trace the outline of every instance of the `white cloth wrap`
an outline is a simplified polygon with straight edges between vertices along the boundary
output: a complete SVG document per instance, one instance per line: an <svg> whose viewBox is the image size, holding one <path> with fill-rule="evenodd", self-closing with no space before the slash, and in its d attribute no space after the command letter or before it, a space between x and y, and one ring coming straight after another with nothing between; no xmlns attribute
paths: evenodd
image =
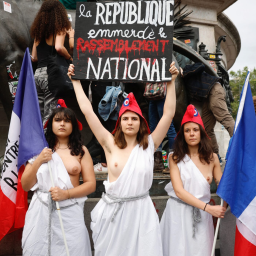
<svg viewBox="0 0 256 256"><path fill-rule="evenodd" d="M48 237L49 211L47 206L48 204L48 193L40 193L34 194L28 209L25 220L25 225L23 231L22 240L23 256L44 256L48 255ZM59 202L64 228L69 250L70 256L84 255L85 256L91 256L91 250L88 232L84 222L84 215L83 211L84 203L87 197L64 200ZM52 156L52 160L50 162L52 170L54 185L59 187L64 190L73 188L70 178L64 165L59 155L55 152ZM57 210L51 213L51 246L50 250L52 256L58 255L65 256L66 252L58 215ZM41 165L37 173L37 183L33 186L32 191L42 191L47 192L52 187L47 163Z"/></svg>
<svg viewBox="0 0 256 256"><path fill-rule="evenodd" d="M95 256L162 256L162 252L160 228L158 216L155 208L150 197L148 196L141 199L122 203L120 208L115 216L114 221L110 222L116 210L120 205L119 203L107 204L101 199L91 213L92 222L91 223L95 252ZM112 195L117 198L135 197L147 193L152 185L153 177L153 164L154 144L150 135L149 138L149 144L146 150L138 145L133 149L126 164L119 177L116 181L111 183L107 181L104 182L106 193Z"/></svg>
<svg viewBox="0 0 256 256"><path fill-rule="evenodd" d="M196 225L195 237L193 237L193 228L192 207L189 205L183 204L171 198L169 198L160 223L162 236L163 252L163 256L171 256L175 255L184 256L206 256L211 255L214 235L213 220L211 215L200 209L201 217L201 221ZM187 154L182 161L177 164L180 172L180 174L184 189L197 198L206 203L207 203L211 200L210 186L203 175ZM177 198L171 182L166 185L165 189L169 196Z"/></svg>

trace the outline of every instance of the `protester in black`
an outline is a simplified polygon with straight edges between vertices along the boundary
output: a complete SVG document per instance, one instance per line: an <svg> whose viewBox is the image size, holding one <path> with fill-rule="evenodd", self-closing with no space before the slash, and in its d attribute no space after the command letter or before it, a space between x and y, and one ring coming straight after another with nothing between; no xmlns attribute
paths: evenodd
<svg viewBox="0 0 256 256"><path fill-rule="evenodd" d="M68 19L66 10L64 6L57 0L47 0L43 2L43 3L35 18L35 19L31 27L31 35L34 40L31 58L33 62L38 62L37 67L35 74L35 80L38 96L40 108L42 119L44 124L49 117L51 113L51 109L55 108L57 101L49 90L48 87L48 81L47 68L48 60L49 56L57 52L58 54L62 56L66 59L72 61L72 57L64 46L64 43L66 35L69 37L69 44L71 48L74 46L74 31L71 27L71 23Z"/></svg>

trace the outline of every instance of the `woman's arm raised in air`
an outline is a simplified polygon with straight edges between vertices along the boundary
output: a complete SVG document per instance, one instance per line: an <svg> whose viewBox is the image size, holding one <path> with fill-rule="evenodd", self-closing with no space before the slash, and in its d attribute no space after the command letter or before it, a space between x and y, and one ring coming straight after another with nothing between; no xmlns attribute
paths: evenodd
<svg viewBox="0 0 256 256"><path fill-rule="evenodd" d="M179 170L177 165L172 158L171 154L169 158L170 170L170 174L171 180L176 196L181 200L186 203L199 209L204 210L213 216L220 218L224 218L224 215L226 210L223 206L217 205L213 206L205 203L194 196L184 189Z"/></svg>
<svg viewBox="0 0 256 256"><path fill-rule="evenodd" d="M83 149L85 153L81 160L81 172L83 180L84 183L74 188L66 190L63 190L58 187L51 188L50 190L52 197L54 201L60 201L65 200L71 198L77 198L81 197L86 196L94 192L96 188L96 181L93 166L93 162L88 150L84 145Z"/></svg>
<svg viewBox="0 0 256 256"><path fill-rule="evenodd" d="M42 164L47 162L51 160L52 158L52 150L48 148L44 148L42 151L35 160L33 164L28 163L25 168L24 172L21 179L21 183L24 190L24 191L28 191L36 184L37 180L37 179L36 175L39 168Z"/></svg>
<svg viewBox="0 0 256 256"><path fill-rule="evenodd" d="M87 121L87 122L98 141L105 150L106 148L109 152L109 150L112 144L111 145L110 141L113 141L113 137L111 133L105 129L98 118L94 112L91 104L89 100L85 94L81 85L80 80L72 80L71 77L74 73L74 66L75 65L71 64L68 70L68 74L73 84L76 96L79 106Z"/></svg>
<svg viewBox="0 0 256 256"><path fill-rule="evenodd" d="M175 62L172 62L169 70L172 75L172 80L169 82L167 82L167 90L165 102L163 111L163 115L154 131L153 133L152 131L152 138L154 142L155 149L157 149L166 135L167 132L170 126L175 113L176 105L175 81L179 73L178 69L175 66Z"/></svg>

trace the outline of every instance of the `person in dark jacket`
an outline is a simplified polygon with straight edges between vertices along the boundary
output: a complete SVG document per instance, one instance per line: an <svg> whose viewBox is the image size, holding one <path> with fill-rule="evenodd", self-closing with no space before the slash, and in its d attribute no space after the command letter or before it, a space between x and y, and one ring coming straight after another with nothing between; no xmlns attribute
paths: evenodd
<svg viewBox="0 0 256 256"><path fill-rule="evenodd" d="M228 109L225 98L226 98L226 93L224 89L220 83L221 79L218 77L212 76L206 73L204 64L200 63L196 63L191 65L186 65L183 71L183 76L186 88L187 88L190 101L192 100L199 101L203 103L202 114L202 119L207 133L211 139L213 150L219 156L219 150L214 130L217 121L223 125L228 132L231 138L233 135L233 133L235 122ZM222 163L220 156L219 158Z"/></svg>

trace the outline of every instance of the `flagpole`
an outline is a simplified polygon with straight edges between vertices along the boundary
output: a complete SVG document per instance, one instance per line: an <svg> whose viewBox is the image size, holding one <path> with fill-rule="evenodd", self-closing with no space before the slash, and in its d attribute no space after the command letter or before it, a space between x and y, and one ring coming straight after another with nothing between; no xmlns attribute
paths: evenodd
<svg viewBox="0 0 256 256"><path fill-rule="evenodd" d="M218 218L217 224L215 232L214 240L212 249L211 256L214 256L216 243L217 239L218 232L221 218ZM223 206L223 199L221 199L221 204L219 205Z"/></svg>
<svg viewBox="0 0 256 256"><path fill-rule="evenodd" d="M70 256L67 243L65 233L63 224L60 210L59 204L56 200L56 207L57 209L60 222L60 224L63 236L65 246L66 250L67 256ZM52 187L56 186L54 184L52 173L50 162L48 162L48 166L51 180L52 186Z"/></svg>

